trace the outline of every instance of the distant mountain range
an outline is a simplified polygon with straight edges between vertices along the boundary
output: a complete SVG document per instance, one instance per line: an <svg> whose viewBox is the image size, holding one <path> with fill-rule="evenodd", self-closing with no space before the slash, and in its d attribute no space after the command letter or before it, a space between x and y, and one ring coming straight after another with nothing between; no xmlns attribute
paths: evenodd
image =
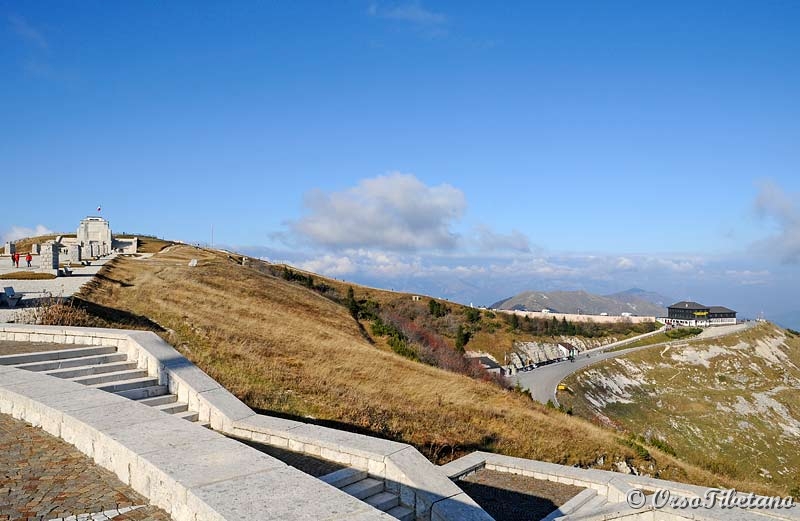
<svg viewBox="0 0 800 521"><path fill-rule="evenodd" d="M622 313L629 313L641 316L666 316L666 307L675 301L659 294L635 288L624 291L604 296L596 295L583 291L554 291L550 292L532 291L527 291L495 303L491 307L497 309L536 311L548 309L552 312L594 314L608 313L610 315L618 315Z"/></svg>

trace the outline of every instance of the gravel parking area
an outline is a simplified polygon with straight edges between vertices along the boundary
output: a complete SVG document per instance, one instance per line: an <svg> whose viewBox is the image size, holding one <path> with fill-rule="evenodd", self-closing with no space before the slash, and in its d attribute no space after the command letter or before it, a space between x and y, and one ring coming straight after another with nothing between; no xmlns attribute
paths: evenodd
<svg viewBox="0 0 800 521"><path fill-rule="evenodd" d="M7 286L13 287L15 293L23 293L23 298L15 308L9 308L4 305L0 305L0 323L14 322L20 312L24 312L25 308L34 305L37 299L50 296L57 297L69 297L78 292L83 285L91 280L113 256L99 260L93 261L91 265L79 268L75 268L71 276L45 280L0 280L0 290ZM0 274L4 273L22 271L30 271L34 269L13 269L3 265L0 269Z"/></svg>
<svg viewBox="0 0 800 521"><path fill-rule="evenodd" d="M533 521L542 519L583 490L583 488L530 478L523 476L483 469L460 480L456 484L497 521Z"/></svg>

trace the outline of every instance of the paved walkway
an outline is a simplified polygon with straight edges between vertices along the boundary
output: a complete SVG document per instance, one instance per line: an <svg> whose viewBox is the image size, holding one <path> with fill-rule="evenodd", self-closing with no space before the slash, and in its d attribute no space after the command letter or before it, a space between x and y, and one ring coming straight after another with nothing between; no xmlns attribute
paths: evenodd
<svg viewBox="0 0 800 521"><path fill-rule="evenodd" d="M542 519L583 490L583 488L512 474L483 469L460 480L456 483L487 512L497 521L526 521Z"/></svg>
<svg viewBox="0 0 800 521"><path fill-rule="evenodd" d="M8 308L0 305L0 324L14 321L19 311L24 310L26 305L31 305L34 299L50 296L70 297L79 291L81 287L92 279L108 261L112 259L113 255L100 260L92 261L91 265L80 268L75 268L72 275L67 277L59 277L47 280L0 280L0 290L6 286L12 286L16 292L23 294L23 298L16 308ZM36 271L36 267L13 269L9 266L3 265L0 269L0 274L24 271Z"/></svg>
<svg viewBox="0 0 800 521"><path fill-rule="evenodd" d="M146 499L122 483L110 472L97 466L75 448L37 428L4 414L0 414L0 521L24 520L37 521L70 519L70 516L86 516L79 519L102 521L110 519L117 521L136 520L169 521L171 517L160 509L148 505Z"/></svg>

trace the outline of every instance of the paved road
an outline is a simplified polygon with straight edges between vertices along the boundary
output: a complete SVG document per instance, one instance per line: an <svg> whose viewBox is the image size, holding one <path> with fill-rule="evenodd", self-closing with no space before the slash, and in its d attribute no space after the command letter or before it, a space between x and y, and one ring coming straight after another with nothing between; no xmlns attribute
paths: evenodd
<svg viewBox="0 0 800 521"><path fill-rule="evenodd" d="M528 372L519 372L515 379L524 389L529 389L534 399L542 403L552 400L554 404L558 403L555 395L558 384L564 379L573 373L588 366L610 358L619 357L640 350L669 344L686 343L686 341L673 341L609 352L605 350L613 348L617 343L587 351L579 355L574 362L562 362L541 367ZM702 333L693 339L708 339L735 333L756 324L751 322L729 326L719 326L705 329Z"/></svg>

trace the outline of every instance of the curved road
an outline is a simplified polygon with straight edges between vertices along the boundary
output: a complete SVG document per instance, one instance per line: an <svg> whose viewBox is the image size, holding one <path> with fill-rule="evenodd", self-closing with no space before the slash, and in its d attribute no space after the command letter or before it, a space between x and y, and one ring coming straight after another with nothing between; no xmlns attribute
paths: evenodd
<svg viewBox="0 0 800 521"><path fill-rule="evenodd" d="M586 351L578 355L574 362L561 362L545 366L526 372L521 372L517 374L514 380L524 388L530 390L532 397L543 404L552 399L554 404L558 404L555 394L558 384L564 379L573 373L588 366L610 358L622 356L640 350L654 347L684 343L688 340L678 340L608 352L606 350L614 348L617 343ZM718 326L706 329L698 336L687 341L713 338L735 333L752 326L754 322L727 326ZM630 339L626 342L635 341Z"/></svg>

